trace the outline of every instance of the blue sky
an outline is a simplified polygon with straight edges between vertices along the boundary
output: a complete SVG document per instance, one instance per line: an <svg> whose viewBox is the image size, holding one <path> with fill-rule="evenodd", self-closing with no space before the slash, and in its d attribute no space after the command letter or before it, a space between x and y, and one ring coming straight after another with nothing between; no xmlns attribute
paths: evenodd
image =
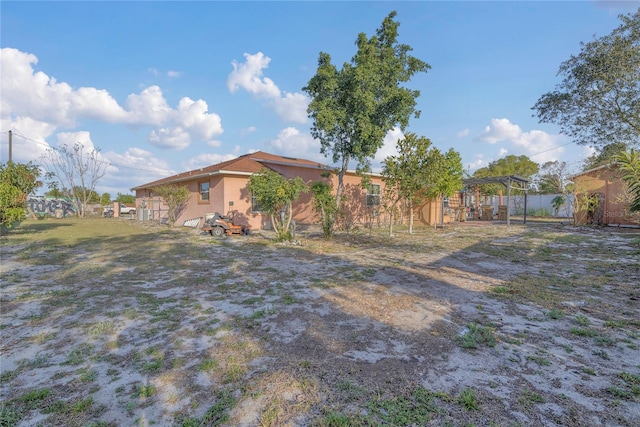
<svg viewBox="0 0 640 427"><path fill-rule="evenodd" d="M319 153L319 144L310 137L306 108L308 100L301 89L315 73L319 51L328 52L337 66L355 55L355 40L360 31L372 36L390 10L398 11L399 41L413 47L413 55L432 65L428 73L416 77L406 86L422 91L417 103L422 115L411 122L408 130L430 138L438 149L456 148L470 172L508 154L527 155L536 162L563 160L574 171L591 151L560 135L556 126L538 123L531 109L537 99L560 81L556 74L560 63L580 51L580 43L608 33L619 24L618 14L636 11L640 1L494 2L472 1L344 2L0 2L1 21L0 156L5 162L8 155L8 130L13 130L13 161L37 161L47 148L81 141L86 147L98 147L109 168L97 187L98 192L129 193L131 187L183 171L202 167L257 150L332 163ZM373 165L378 168L383 157L394 153L395 141L401 135L397 129L389 134Z"/></svg>

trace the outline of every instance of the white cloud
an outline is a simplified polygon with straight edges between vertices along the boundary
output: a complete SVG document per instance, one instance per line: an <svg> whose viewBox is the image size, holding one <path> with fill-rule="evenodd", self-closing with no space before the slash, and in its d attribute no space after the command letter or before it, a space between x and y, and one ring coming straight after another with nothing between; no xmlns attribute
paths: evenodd
<svg viewBox="0 0 640 427"><path fill-rule="evenodd" d="M457 137L461 138L469 135L470 131L468 128L466 128L457 132L456 135Z"/></svg>
<svg viewBox="0 0 640 427"><path fill-rule="evenodd" d="M508 153L508 151L507 149L503 147L502 149L501 147L498 153L498 157L500 158L504 156Z"/></svg>
<svg viewBox="0 0 640 427"><path fill-rule="evenodd" d="M240 132L241 136L245 136L255 132L257 131L257 128L254 126L250 126L250 127L242 129L241 130Z"/></svg>
<svg viewBox="0 0 640 427"><path fill-rule="evenodd" d="M380 172L382 169L382 164L387 157L392 156L398 155L397 146L397 141L404 138L404 135L400 128L394 127L395 128L387 133L383 141L383 146L378 150L374 159L372 163L372 168L374 172Z"/></svg>
<svg viewBox="0 0 640 427"><path fill-rule="evenodd" d="M123 192L127 194L130 188L144 183L154 181L177 173L171 170L167 162L156 157L150 152L140 148L132 147L122 154L111 151L110 152L102 153L104 157L110 164L103 179L99 180L98 191L100 193L107 192L114 196L119 192Z"/></svg>
<svg viewBox="0 0 640 427"><path fill-rule="evenodd" d="M261 51L254 55L244 53L245 63L232 62L233 70L229 75L227 81L227 86L230 92L234 94L241 88L258 98L266 99L268 105L272 107L275 111L283 120L297 123L304 123L308 120L306 110L309 100L307 96L301 93L294 93L282 92L274 82L269 78L263 76L263 70L267 68L272 58L265 56Z"/></svg>
<svg viewBox="0 0 640 427"><path fill-rule="evenodd" d="M557 160L564 149L557 144L560 138L558 135L552 135L540 130L533 130L525 133L518 125L512 123L506 118L500 119L491 119L490 125L486 126L484 132L475 139L479 141L494 144L498 142L510 143L513 145L512 154L518 151L531 157L533 161L540 163Z"/></svg>
<svg viewBox="0 0 640 427"><path fill-rule="evenodd" d="M167 76L171 78L178 78L182 76L182 72L171 70L170 69L167 73Z"/></svg>
<svg viewBox="0 0 640 427"><path fill-rule="evenodd" d="M76 117L80 117L105 121L110 123L127 122L127 113L106 90L100 90L90 87L82 87L77 90L73 91L69 94L70 110Z"/></svg>
<svg viewBox="0 0 640 427"><path fill-rule="evenodd" d="M133 147L121 154L111 151L102 154L109 161L118 173L125 175L131 175L134 170L136 174L140 173L145 175L145 179L147 182L176 173L170 169L168 162L155 157L151 152L139 148Z"/></svg>
<svg viewBox="0 0 640 427"><path fill-rule="evenodd" d="M190 142L190 138L188 133L180 127L173 127L169 128L162 128L151 131L148 137L148 141L155 146L162 148L170 148L180 150L189 146Z"/></svg>
<svg viewBox="0 0 640 427"><path fill-rule="evenodd" d="M0 131L3 132L1 142L2 151L0 153L0 159L8 159L8 136L5 132L11 129L13 131L12 148L12 161L17 162L26 163L30 161L37 162L40 158L50 146L45 140L52 135L55 130L55 126L45 122L32 120L30 117L19 117L12 121L8 116L0 118Z"/></svg>
<svg viewBox="0 0 640 427"><path fill-rule="evenodd" d="M268 145L278 154L287 156L303 158L320 162L321 163L326 163L327 159L320 154L320 144L316 141L308 134L302 133L297 129L293 127L287 127L279 132L276 138L268 142Z"/></svg>
<svg viewBox="0 0 640 427"><path fill-rule="evenodd" d="M468 172L472 172L488 165L489 161L485 159L483 154L476 154L471 162L470 162L466 164Z"/></svg>
<svg viewBox="0 0 640 427"><path fill-rule="evenodd" d="M32 139L42 135L42 129L47 129L43 138L49 137L59 129L75 129L79 120L87 119L117 124L153 127L148 141L163 148L184 148L194 141L202 141L212 145L218 144L212 137L223 133L220 116L208 112L207 102L200 100L193 101L187 97L181 99L176 110L169 106L160 88L154 85L144 89L138 94L131 94L127 97L124 108L106 90L89 87L74 89L69 85L34 69L38 61L36 56L11 48L1 48L0 52L1 82L2 96L0 106L0 116L3 126L11 125L11 129L18 129L15 124L22 122L22 133ZM159 72L151 67L149 71L155 75ZM31 123L32 127L26 128L26 123ZM175 77L180 73L172 71Z"/></svg>
<svg viewBox="0 0 640 427"><path fill-rule="evenodd" d="M154 85L144 89L140 94L130 94L127 98L126 104L129 111L129 123L140 125L161 126L169 117L172 111L164 97L160 87Z"/></svg>
<svg viewBox="0 0 640 427"><path fill-rule="evenodd" d="M274 99L273 103L276 113L284 120L296 123L305 123L307 120L307 107L310 99L305 95L300 93L285 93L284 97Z"/></svg>
<svg viewBox="0 0 640 427"><path fill-rule="evenodd" d="M182 164L185 170L192 170L209 166L239 157L235 154L227 153L229 154L224 154L204 153L190 159L186 162Z"/></svg>
<svg viewBox="0 0 640 427"><path fill-rule="evenodd" d="M78 132L61 132L56 135L57 143L60 147L64 145L68 146L69 148L73 147L77 143L83 145L84 152L87 153L91 151L95 148L93 141L91 139L90 133L86 131L80 131Z"/></svg>
<svg viewBox="0 0 640 427"><path fill-rule="evenodd" d="M264 77L262 70L267 68L271 59L265 56L261 51L254 55L244 53L246 63L238 63L236 60L232 61L233 71L229 74L227 84L228 88L231 93L236 93L239 87L254 95L263 96L269 98L276 98L280 97L280 90L270 78Z"/></svg>
<svg viewBox="0 0 640 427"><path fill-rule="evenodd" d="M582 152L580 158L586 159L587 158L597 153L598 152L594 147L590 146L585 146L584 148L583 146Z"/></svg>
<svg viewBox="0 0 640 427"><path fill-rule="evenodd" d="M152 67L148 68L147 71L148 71L152 74L157 77L159 74L158 70Z"/></svg>
<svg viewBox="0 0 640 427"><path fill-rule="evenodd" d="M220 116L213 113L208 113L208 106L206 102L202 100L194 101L187 97L183 97L179 102L177 113L178 116L177 123L189 130L192 136L203 141L208 141L214 136L223 133Z"/></svg>
<svg viewBox="0 0 640 427"><path fill-rule="evenodd" d="M75 122L75 117L69 113L69 96L72 91L71 87L65 83L59 83L54 79L41 72L34 72L32 65L37 64L37 57L32 54L25 53L13 48L2 48L0 52L0 67L2 71L1 79L2 99L0 115L5 116L22 117L27 116L36 121L40 121L62 126L73 126Z"/></svg>

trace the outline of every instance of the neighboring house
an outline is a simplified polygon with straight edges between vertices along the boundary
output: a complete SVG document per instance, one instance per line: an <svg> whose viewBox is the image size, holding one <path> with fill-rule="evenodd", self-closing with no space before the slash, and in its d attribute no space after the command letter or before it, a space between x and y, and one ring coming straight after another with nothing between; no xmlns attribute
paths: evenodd
<svg viewBox="0 0 640 427"><path fill-rule="evenodd" d="M264 214L247 188L250 176L265 167L281 174L288 179L300 177L308 184L315 181L332 182L335 190L337 186L337 176L331 172L330 177L322 177L334 169L326 165L305 159L275 155L259 151L254 153L244 155L232 160L190 171L131 188L136 194L136 206L142 210L142 217L147 214L150 219L159 219L166 214L166 209L160 197L154 194L153 189L160 185L172 184L185 186L191 191L191 197L178 217L176 224L182 224L186 221L204 218L205 214L217 212L233 216L235 224L249 225L255 229L271 229L271 221L268 215ZM354 173L348 172L344 177L345 193L349 199L349 208L353 217L359 221L365 221L367 215L377 216L383 184L380 175L371 175L371 186L367 191L360 187L361 178ZM296 222L306 224L319 222L319 218L312 208L312 196L310 192L302 194L298 200L293 203L293 217Z"/></svg>
<svg viewBox="0 0 640 427"><path fill-rule="evenodd" d="M574 208L576 224L619 225L625 225L638 224L633 221L628 212L629 202L627 198L626 185L619 175L615 162L595 168L574 175L569 178L575 183L575 196L576 204Z"/></svg>

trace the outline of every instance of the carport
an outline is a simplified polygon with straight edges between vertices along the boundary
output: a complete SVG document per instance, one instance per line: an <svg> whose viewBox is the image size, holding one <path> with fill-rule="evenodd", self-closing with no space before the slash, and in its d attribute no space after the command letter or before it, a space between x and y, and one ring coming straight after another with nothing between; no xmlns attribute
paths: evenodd
<svg viewBox="0 0 640 427"><path fill-rule="evenodd" d="M506 217L507 226L510 226L510 205L511 189L524 191L524 223L526 223L527 215L527 195L529 182L529 179L515 175L509 175L507 176L501 176L478 178L468 178L463 180L464 189L465 193L472 189L474 193L475 212L478 213L480 208L479 201L479 188L481 185L492 184L500 184L507 188ZM500 216L500 206L499 208L499 218Z"/></svg>

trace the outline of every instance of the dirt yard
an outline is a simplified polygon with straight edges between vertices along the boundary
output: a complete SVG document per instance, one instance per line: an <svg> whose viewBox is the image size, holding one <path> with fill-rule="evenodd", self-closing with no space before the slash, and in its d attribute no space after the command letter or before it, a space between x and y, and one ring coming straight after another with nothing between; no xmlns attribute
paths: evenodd
<svg viewBox="0 0 640 427"><path fill-rule="evenodd" d="M624 230L580 228L555 224L464 226L417 230L412 236L400 227L390 239L384 229L326 240L311 231L300 232L294 244L277 243L267 232L217 239L188 228L169 229L118 219L28 221L0 240L2 254L0 346L0 426L13 426L473 426L637 426L640 419L640 234Z"/></svg>

